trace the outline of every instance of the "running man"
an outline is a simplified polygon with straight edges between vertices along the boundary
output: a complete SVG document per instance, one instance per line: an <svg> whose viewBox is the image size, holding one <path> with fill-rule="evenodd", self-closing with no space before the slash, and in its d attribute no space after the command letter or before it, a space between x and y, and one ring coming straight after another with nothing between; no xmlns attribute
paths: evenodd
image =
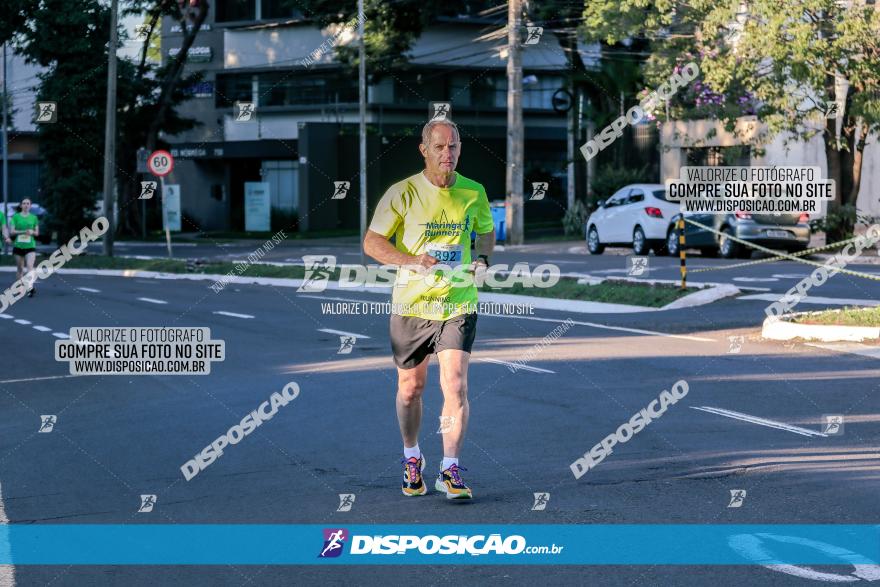
<svg viewBox="0 0 880 587"><path fill-rule="evenodd" d="M460 136L456 125L448 120L434 120L424 126L419 147L425 163L425 170L391 186L379 201L363 244L364 252L384 265L398 265L397 279L393 291L390 330L393 356L398 372L396 407L404 448L404 476L402 491L407 496L425 495L428 491L422 477L425 464L418 442L422 413L422 398L430 355L436 354L440 369L440 384L444 399L440 421L449 424L442 428L444 457L434 487L449 499L472 498L472 492L460 476L459 458L469 417L467 376L470 354L476 331L477 290L473 284L475 272L485 272L495 243L494 226L485 189L482 185L455 172L461 149ZM476 232L477 261L472 263L470 246L471 230ZM394 235L395 245L388 242Z"/></svg>
<svg viewBox="0 0 880 587"><path fill-rule="evenodd" d="M31 275L29 291L27 295L32 298L36 292L33 282L35 281L34 266L36 254L36 239L39 235L39 226L37 216L30 213L31 199L25 198L18 207L20 211L12 216L9 225L9 235L13 242L13 254L16 258L17 274L17 279L21 279L25 275Z"/></svg>

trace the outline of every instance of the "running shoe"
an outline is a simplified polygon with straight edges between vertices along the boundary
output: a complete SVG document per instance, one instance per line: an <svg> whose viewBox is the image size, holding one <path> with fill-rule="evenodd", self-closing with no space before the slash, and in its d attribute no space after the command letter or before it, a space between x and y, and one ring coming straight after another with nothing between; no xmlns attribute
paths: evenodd
<svg viewBox="0 0 880 587"><path fill-rule="evenodd" d="M426 462L422 454L419 459L412 457L401 461L404 465L404 472L402 486L402 491L405 496L419 496L427 494L427 487L424 482L422 472L425 467Z"/></svg>
<svg viewBox="0 0 880 587"><path fill-rule="evenodd" d="M454 464L445 470L442 470L435 483L436 490L446 494L447 499L469 499L473 498L471 490L460 477L459 471L465 471L466 469Z"/></svg>

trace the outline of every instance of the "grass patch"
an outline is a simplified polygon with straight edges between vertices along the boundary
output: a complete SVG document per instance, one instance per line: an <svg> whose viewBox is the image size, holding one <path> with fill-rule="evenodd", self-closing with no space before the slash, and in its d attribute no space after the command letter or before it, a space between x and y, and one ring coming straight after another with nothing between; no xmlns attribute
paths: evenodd
<svg viewBox="0 0 880 587"><path fill-rule="evenodd" d="M519 282L508 288L492 288L484 286L480 291L488 293L499 293L547 298L602 302L653 307L662 307L685 295L695 292L698 288L691 287L684 290L673 284L657 284L620 281L606 281L596 285L578 284L576 278L564 277L552 288L525 288ZM225 262L209 262L196 265L189 272L185 261L168 259L138 259L97 255L80 255L72 258L64 267L74 269L97 269L136 270L186 274L210 274L257 277L301 279L306 275L304 266L282 266ZM12 258L8 255L0 261L0 265L14 265ZM339 279L340 269L334 269L330 278L334 282ZM47 257L40 255L37 263Z"/></svg>
<svg viewBox="0 0 880 587"><path fill-rule="evenodd" d="M578 284L576 279L563 277L553 288L525 288L519 283L502 290L494 288L483 287L480 291L532 296L539 297L588 301L655 307L662 307L685 295L698 291L698 288L690 287L685 290L676 285L627 282L623 281L606 281L596 285Z"/></svg>
<svg viewBox="0 0 880 587"><path fill-rule="evenodd" d="M880 327L880 308L861 308L850 307L840 310L831 310L811 313L795 316L793 321L798 323L820 325L861 326L868 327Z"/></svg>

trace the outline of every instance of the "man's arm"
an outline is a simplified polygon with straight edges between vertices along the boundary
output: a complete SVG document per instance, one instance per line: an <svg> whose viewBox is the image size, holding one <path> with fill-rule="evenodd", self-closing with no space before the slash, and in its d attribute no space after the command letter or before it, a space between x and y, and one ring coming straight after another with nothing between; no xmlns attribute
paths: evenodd
<svg viewBox="0 0 880 587"><path fill-rule="evenodd" d="M490 258L493 252L496 241L496 239L494 228L491 232L476 235L475 242L475 250L477 257L484 256Z"/></svg>
<svg viewBox="0 0 880 587"><path fill-rule="evenodd" d="M438 262L434 257L426 254L422 254L417 256L408 254L397 250L395 246L391 244L387 238L380 234L368 229L363 244L363 252L383 265L410 266L414 265L426 268L430 267Z"/></svg>

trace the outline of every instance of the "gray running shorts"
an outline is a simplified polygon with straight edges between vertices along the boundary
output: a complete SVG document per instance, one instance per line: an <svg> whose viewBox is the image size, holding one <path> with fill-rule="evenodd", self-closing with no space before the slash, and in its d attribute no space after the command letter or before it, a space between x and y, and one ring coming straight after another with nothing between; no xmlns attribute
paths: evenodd
<svg viewBox="0 0 880 587"><path fill-rule="evenodd" d="M417 367L428 355L437 353L443 350L460 350L470 353L474 342L476 331L477 313L456 316L445 321L423 319L418 317L404 316L393 314L390 321L390 333L394 362L399 368L408 369Z"/></svg>

